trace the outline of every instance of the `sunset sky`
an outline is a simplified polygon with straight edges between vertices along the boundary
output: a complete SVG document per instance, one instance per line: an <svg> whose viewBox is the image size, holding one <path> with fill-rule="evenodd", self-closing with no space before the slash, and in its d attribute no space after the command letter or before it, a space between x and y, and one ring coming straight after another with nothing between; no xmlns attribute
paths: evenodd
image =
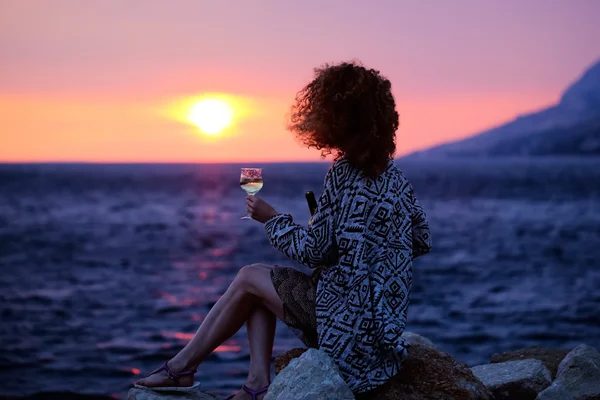
<svg viewBox="0 0 600 400"><path fill-rule="evenodd" d="M398 155L472 134L522 114L557 102L560 92L600 57L600 1L594 0L304 0L300 1L274 0L1 0L0 5L0 162L59 161L119 162L199 162L319 160L318 151L303 149L285 129L287 112L296 92L312 78L312 68L326 62L358 59L391 79L402 121L398 134ZM198 98L222 97L232 106L234 123L219 135L207 135L186 121L185 112Z"/></svg>

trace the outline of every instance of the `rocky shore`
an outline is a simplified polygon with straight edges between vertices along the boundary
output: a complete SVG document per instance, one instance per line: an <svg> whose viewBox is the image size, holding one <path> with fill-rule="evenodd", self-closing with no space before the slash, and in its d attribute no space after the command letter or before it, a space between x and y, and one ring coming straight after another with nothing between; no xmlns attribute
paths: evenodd
<svg viewBox="0 0 600 400"><path fill-rule="evenodd" d="M470 367L458 362L449 354L439 351L429 339L414 333L407 332L403 335L411 344L409 354L397 376L391 379L372 400L382 400L398 399L407 400L600 400L600 353L595 349L584 344L570 350L533 347L493 355L489 364ZM350 400L355 398L340 376L334 363L324 352L313 349L293 349L276 358L275 363L276 376L264 400ZM140 388L131 389L128 396L129 400L187 399L191 400L218 399L216 395L204 390L200 385L184 390L163 390L159 392Z"/></svg>

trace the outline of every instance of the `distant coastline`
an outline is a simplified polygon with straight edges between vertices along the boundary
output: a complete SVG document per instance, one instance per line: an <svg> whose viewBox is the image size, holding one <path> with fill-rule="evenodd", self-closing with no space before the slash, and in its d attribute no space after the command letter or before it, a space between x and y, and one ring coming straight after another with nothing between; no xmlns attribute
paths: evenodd
<svg viewBox="0 0 600 400"><path fill-rule="evenodd" d="M427 158L468 157L529 156L600 156L600 61L597 61L574 83L565 90L558 104L536 112L520 116L512 121L461 140L444 144L409 154L403 158L423 157Z"/></svg>

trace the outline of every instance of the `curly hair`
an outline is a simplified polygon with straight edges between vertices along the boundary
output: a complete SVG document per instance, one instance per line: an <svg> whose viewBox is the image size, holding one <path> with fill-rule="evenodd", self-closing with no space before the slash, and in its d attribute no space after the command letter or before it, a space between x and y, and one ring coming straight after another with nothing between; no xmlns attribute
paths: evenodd
<svg viewBox="0 0 600 400"><path fill-rule="evenodd" d="M371 177L376 177L386 170L388 162L393 156L396 150L395 135L399 125L399 119L391 89L391 83L376 70L366 68L356 62L345 62L335 65L326 64L315 70L315 79L298 92L291 113L291 121L288 128L308 147L320 150L323 157L333 153L335 159L344 158Z"/></svg>

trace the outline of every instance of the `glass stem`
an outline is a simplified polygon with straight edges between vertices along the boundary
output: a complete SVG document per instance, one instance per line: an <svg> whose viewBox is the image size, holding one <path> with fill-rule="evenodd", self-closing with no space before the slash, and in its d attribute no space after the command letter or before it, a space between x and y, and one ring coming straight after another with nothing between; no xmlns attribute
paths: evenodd
<svg viewBox="0 0 600 400"><path fill-rule="evenodd" d="M244 220L252 219L252 218L249 211L247 209L247 212L245 216L241 218Z"/></svg>

